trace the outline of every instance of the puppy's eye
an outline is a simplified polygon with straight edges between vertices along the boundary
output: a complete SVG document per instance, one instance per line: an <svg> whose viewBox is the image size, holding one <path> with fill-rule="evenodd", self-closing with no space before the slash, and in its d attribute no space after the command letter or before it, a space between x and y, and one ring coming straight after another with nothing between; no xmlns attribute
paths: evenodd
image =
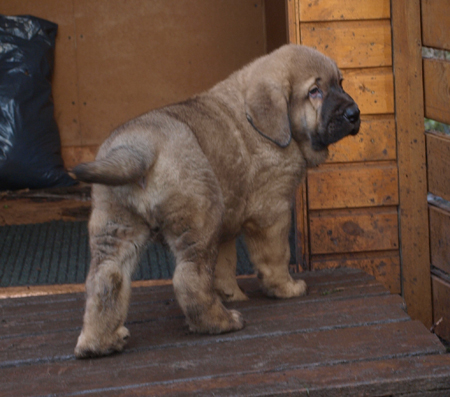
<svg viewBox="0 0 450 397"><path fill-rule="evenodd" d="M322 98L322 91L317 87L313 87L309 92L309 96L312 98Z"/></svg>

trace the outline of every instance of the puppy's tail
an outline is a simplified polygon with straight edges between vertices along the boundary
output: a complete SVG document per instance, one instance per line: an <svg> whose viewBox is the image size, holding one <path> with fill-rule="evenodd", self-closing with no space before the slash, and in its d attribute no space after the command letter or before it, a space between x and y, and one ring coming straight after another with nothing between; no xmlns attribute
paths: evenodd
<svg viewBox="0 0 450 397"><path fill-rule="evenodd" d="M119 146L109 150L106 156L93 162L81 163L72 169L69 174L76 179L84 182L101 184L114 186L123 185L131 183L141 183L147 172L154 162L155 157L153 153L143 153L134 148L125 146Z"/></svg>

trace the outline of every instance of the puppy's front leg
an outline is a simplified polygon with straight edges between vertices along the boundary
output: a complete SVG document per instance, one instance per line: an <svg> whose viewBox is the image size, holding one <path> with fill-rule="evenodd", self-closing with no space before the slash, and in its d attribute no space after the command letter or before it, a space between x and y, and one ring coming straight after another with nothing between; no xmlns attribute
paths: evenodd
<svg viewBox="0 0 450 397"><path fill-rule="evenodd" d="M173 278L173 285L177 300L186 317L190 330L194 332L215 334L242 329L244 325L243 317L238 311L225 309L214 288L214 266L217 260L218 247L217 242L219 233L221 216L217 208L211 206L208 211L195 211L191 214L187 213L187 206L183 206L183 216L176 216L177 220L172 223L171 230L166 233L166 238L176 258L176 267Z"/></svg>
<svg viewBox="0 0 450 397"><path fill-rule="evenodd" d="M236 241L234 238L233 240L223 243L219 247L219 251L217 263L215 270L214 281L215 290L224 302L248 300L248 298L239 287L236 280L236 266L237 262Z"/></svg>
<svg viewBox="0 0 450 397"><path fill-rule="evenodd" d="M289 273L290 248L289 245L289 234L291 218L291 213L287 212L278 218L276 222L269 227L265 228L260 228L254 225L247 226L244 232L245 238L251 259L261 283L263 290L267 296L279 298L289 298L306 294L307 288L306 283L302 280L294 280Z"/></svg>

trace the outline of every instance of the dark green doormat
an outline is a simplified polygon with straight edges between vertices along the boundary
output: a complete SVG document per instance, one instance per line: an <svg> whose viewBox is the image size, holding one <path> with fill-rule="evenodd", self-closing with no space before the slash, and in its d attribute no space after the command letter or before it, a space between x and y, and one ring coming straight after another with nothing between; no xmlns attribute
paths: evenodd
<svg viewBox="0 0 450 397"><path fill-rule="evenodd" d="M89 268L90 256L88 240L87 222L76 222L55 221L46 223L22 225L4 226L0 227L0 287L34 285L84 283ZM174 258L170 251L158 244L150 244L142 256L139 266L134 275L133 280L166 279L172 278L175 265ZM238 258L237 275L249 274L253 272L247 251L244 242L240 237L237 241L237 252Z"/></svg>

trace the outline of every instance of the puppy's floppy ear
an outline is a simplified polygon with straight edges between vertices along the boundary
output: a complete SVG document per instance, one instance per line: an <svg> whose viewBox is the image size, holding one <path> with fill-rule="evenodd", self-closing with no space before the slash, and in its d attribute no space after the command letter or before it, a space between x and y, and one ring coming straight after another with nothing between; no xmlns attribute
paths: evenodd
<svg viewBox="0 0 450 397"><path fill-rule="evenodd" d="M245 100L246 114L248 120L255 130L263 136L280 147L283 148L287 147L290 143L292 136L289 116L288 101L289 93L279 85L266 82L259 82L251 87L247 92Z"/></svg>

